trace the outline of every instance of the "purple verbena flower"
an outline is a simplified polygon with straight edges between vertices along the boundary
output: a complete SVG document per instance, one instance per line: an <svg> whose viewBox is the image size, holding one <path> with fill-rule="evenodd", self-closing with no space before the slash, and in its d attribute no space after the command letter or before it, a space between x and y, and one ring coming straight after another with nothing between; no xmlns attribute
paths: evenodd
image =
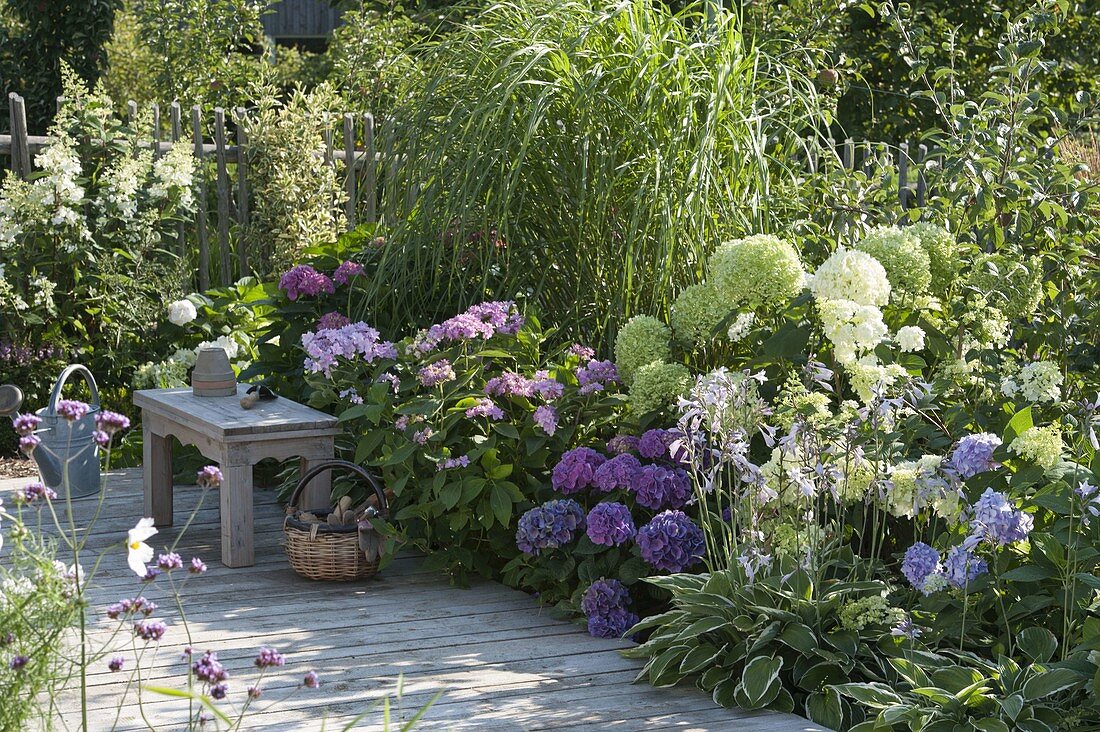
<svg viewBox="0 0 1100 732"><path fill-rule="evenodd" d="M262 694L261 688L257 685L253 685L248 687L247 692L249 698L254 700L260 698Z"/></svg>
<svg viewBox="0 0 1100 732"><path fill-rule="evenodd" d="M980 473L994 469L999 466L992 458L994 451L1002 444L1002 440L997 436L990 433L978 433L965 436L959 440L950 459L951 466L958 475L964 480Z"/></svg>
<svg viewBox="0 0 1100 732"><path fill-rule="evenodd" d="M178 553L172 552L158 555L157 566L164 571L171 571L175 569L181 569L183 565L182 559Z"/></svg>
<svg viewBox="0 0 1100 732"><path fill-rule="evenodd" d="M586 532L590 540L594 543L606 546L619 546L634 538L636 531L630 511L626 505L616 502L598 503L591 509L586 520Z"/></svg>
<svg viewBox="0 0 1100 732"><path fill-rule="evenodd" d="M23 436L19 440L19 449L26 455L30 456L36 448L40 445L41 441L37 436L32 434Z"/></svg>
<svg viewBox="0 0 1100 732"><path fill-rule="evenodd" d="M353 278L364 273L364 267L356 262L349 261L345 261L333 272L332 281L338 285L345 285Z"/></svg>
<svg viewBox="0 0 1100 732"><path fill-rule="evenodd" d="M148 566L146 573L142 578L142 582L149 583L155 581L163 572L161 569L155 566Z"/></svg>
<svg viewBox="0 0 1100 732"><path fill-rule="evenodd" d="M128 429L131 424L129 418L119 413L105 410L96 414L95 418L95 422L97 429L110 435Z"/></svg>
<svg viewBox="0 0 1100 732"><path fill-rule="evenodd" d="M552 486L557 490L566 495L578 492L592 485L597 468L606 461L605 457L591 448L579 447L564 453L559 461L552 470Z"/></svg>
<svg viewBox="0 0 1100 732"><path fill-rule="evenodd" d="M209 692L211 697L216 700L221 700L226 697L228 690L228 685L225 683L218 683L211 686Z"/></svg>
<svg viewBox="0 0 1100 732"><path fill-rule="evenodd" d="M9 662L9 668L15 671L19 671L23 670L29 661L29 657L25 655L15 655Z"/></svg>
<svg viewBox="0 0 1100 732"><path fill-rule="evenodd" d="M223 682L227 680L229 676L228 672L219 661L215 652L207 651L204 655L192 664L192 670L196 678L205 683L211 684L215 684Z"/></svg>
<svg viewBox="0 0 1100 732"><path fill-rule="evenodd" d="M303 681L303 685L308 688L315 689L320 686L319 678L315 671L311 670L305 674Z"/></svg>
<svg viewBox="0 0 1100 732"><path fill-rule="evenodd" d="M636 472L631 487L639 504L654 511L664 508L679 508L685 505L691 497L693 492L689 475L681 468L671 468L658 465L646 465Z"/></svg>
<svg viewBox="0 0 1100 732"><path fill-rule="evenodd" d="M275 648L263 647L254 662L257 668L266 668L283 666L285 663L285 659Z"/></svg>
<svg viewBox="0 0 1100 732"><path fill-rule="evenodd" d="M288 298L293 301L301 296L314 297L322 293L332 294L335 290L333 282L328 276L318 272L312 267L308 265L297 265L281 276L278 289L284 290Z"/></svg>
<svg viewBox="0 0 1100 732"><path fill-rule="evenodd" d="M33 414L21 414L13 419L12 423L15 430L18 434L23 436L30 435L36 430L41 423L41 418Z"/></svg>
<svg viewBox="0 0 1100 732"><path fill-rule="evenodd" d="M554 436L558 426L558 416L557 412L553 407L546 405L542 405L537 408L533 415L533 420L548 436Z"/></svg>
<svg viewBox="0 0 1100 732"><path fill-rule="evenodd" d="M109 661L108 665L108 669L112 672L117 672L122 670L124 666L125 659L120 655L116 655Z"/></svg>
<svg viewBox="0 0 1100 732"><path fill-rule="evenodd" d="M194 574L200 574L207 571L207 567L203 561L198 557L193 557L190 562L188 569L188 572Z"/></svg>
<svg viewBox="0 0 1100 732"><path fill-rule="evenodd" d="M51 501L57 498L56 492L42 483L36 481L25 486L16 496L26 503L33 503L38 500L43 499Z"/></svg>
<svg viewBox="0 0 1100 732"><path fill-rule="evenodd" d="M571 499L560 499L547 502L524 513L519 519L516 534L517 547L526 554L537 555L543 550L559 548L572 541L576 532L584 527L585 514L580 505Z"/></svg>
<svg viewBox="0 0 1100 732"><path fill-rule="evenodd" d="M139 620L134 625L134 634L147 642L151 641L155 642L160 640L166 632L167 628L166 624L161 621L155 620Z"/></svg>
<svg viewBox="0 0 1100 732"><path fill-rule="evenodd" d="M96 430L92 432L92 439L99 447L107 447L111 441L111 435L101 430Z"/></svg>
<svg viewBox="0 0 1100 732"><path fill-rule="evenodd" d="M636 540L643 559L653 567L670 572L679 572L701 561L705 546L703 532L686 514L678 510L668 510L659 514L638 531Z"/></svg>
<svg viewBox="0 0 1100 732"><path fill-rule="evenodd" d="M631 489L635 482L637 473L642 467L640 462L633 454L625 453L611 458L599 465L594 474L592 482L597 489L605 493L618 489Z"/></svg>
<svg viewBox="0 0 1100 732"><path fill-rule="evenodd" d="M224 477L221 471L217 466L211 465L207 465L197 472L197 483L200 487L209 488L216 488L222 485Z"/></svg>
<svg viewBox="0 0 1100 732"><path fill-rule="evenodd" d="M86 415L91 408L87 403L76 400L60 400L57 404L56 411L58 415L70 422L78 421Z"/></svg>

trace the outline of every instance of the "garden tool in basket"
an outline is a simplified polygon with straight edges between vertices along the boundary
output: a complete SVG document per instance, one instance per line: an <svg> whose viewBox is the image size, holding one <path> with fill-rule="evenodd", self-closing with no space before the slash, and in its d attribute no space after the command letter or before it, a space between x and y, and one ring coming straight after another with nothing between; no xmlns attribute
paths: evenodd
<svg viewBox="0 0 1100 732"><path fill-rule="evenodd" d="M98 492L101 481L99 447L93 437L96 428L95 419L101 408L98 390L92 373L84 365L74 364L65 368L54 385L48 405L35 413L42 421L40 430L35 433L42 441L32 454L38 466L43 482L49 487L58 491L67 490L71 498L78 498L92 495ZM66 382L73 374L81 376L87 383L90 393L89 410L82 418L71 421L58 414L57 409Z"/></svg>

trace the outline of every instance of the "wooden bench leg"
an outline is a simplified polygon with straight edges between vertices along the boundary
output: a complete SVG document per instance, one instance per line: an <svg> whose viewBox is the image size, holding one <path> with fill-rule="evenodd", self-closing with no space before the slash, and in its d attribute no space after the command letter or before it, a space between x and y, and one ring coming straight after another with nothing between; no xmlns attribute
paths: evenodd
<svg viewBox="0 0 1100 732"><path fill-rule="evenodd" d="M332 487L331 482L332 473L326 470L313 479L303 492L303 496L299 503L299 508L310 510L322 508L328 508L332 506L331 491ZM309 469L321 463L333 459L331 451L328 455L317 457L304 457L300 459L300 474L304 475Z"/></svg>
<svg viewBox="0 0 1100 732"><path fill-rule="evenodd" d="M173 522L173 479L171 438L154 434L143 418L143 478L144 490L143 515L154 519L155 525L160 527L171 526Z"/></svg>
<svg viewBox="0 0 1100 732"><path fill-rule="evenodd" d="M221 543L222 563L229 567L239 567L252 566L254 562L253 470L251 465L245 466L227 466L223 464L221 468L224 480L220 490Z"/></svg>

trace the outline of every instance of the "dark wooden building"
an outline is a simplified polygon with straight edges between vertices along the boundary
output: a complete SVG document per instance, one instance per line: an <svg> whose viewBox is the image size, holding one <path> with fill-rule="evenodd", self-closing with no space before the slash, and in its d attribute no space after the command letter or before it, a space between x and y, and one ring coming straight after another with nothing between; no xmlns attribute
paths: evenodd
<svg viewBox="0 0 1100 732"><path fill-rule="evenodd" d="M278 43L294 43L298 41L327 39L340 21L341 13L324 0L279 0L272 4L270 11L264 15L262 21L266 35L272 38Z"/></svg>

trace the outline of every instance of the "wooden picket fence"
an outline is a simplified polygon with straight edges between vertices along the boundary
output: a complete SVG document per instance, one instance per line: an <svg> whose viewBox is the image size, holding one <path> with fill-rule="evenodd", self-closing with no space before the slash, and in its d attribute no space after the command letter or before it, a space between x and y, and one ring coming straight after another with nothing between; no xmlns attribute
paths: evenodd
<svg viewBox="0 0 1100 732"><path fill-rule="evenodd" d="M214 108L212 125L206 125L201 107L191 107L186 131L181 104L169 104L167 124L162 126L160 105L151 104L152 122L148 144L158 157L177 144L189 145L198 161L198 204L193 220L178 224L178 245L182 254L197 255L196 285L205 291L211 284L212 256L217 255L217 278L223 287L252 272L250 262L257 253L249 252L243 236L231 243L231 224L246 225L249 220L249 184L246 130L241 123L245 109L232 110L236 140L229 140L225 109ZM323 163L334 168L341 164L345 199L341 209L349 229L362 222L392 222L399 196L395 185L397 160L392 149L393 134L378 130L372 113L325 115ZM831 142L824 152L848 170L870 170L886 161L896 166L898 199L902 208L924 207L929 188L922 172L930 151L923 143L912 148L906 142L896 146L848 139ZM45 135L28 135L24 101L18 94L10 93L11 135L0 135L0 155L9 154L12 170L24 178L32 174L32 158L46 143ZM808 172L816 173L824 161L812 155L803 162ZM130 101L127 112L130 120L137 119L137 105ZM407 207L417 195L414 188L404 193ZM809 139L807 150L821 150ZM202 163L213 159L213 173ZM212 212L208 191L214 190ZM379 138L389 141L379 150Z"/></svg>
<svg viewBox="0 0 1100 732"><path fill-rule="evenodd" d="M212 283L212 256L217 257L217 280L224 286L253 271L249 262L256 253L247 251L245 238L239 236L234 247L230 233L233 222L242 227L249 223L250 183L246 150L247 142L243 107L233 111L235 141L230 139L226 111L220 107L213 110L212 124L206 124L201 107L193 106L186 121L180 103L171 103L165 125L159 104L151 104L152 120L147 144L158 158L177 144L190 146L196 159L197 206L193 220L178 224L178 243L182 253L192 246L197 250L197 285L204 291ZM396 159L391 150L379 150L377 122L371 113L332 115L326 113L323 134L325 145L322 155L325 165L341 169L345 199L341 207L334 201L334 212L342 213L349 229L365 222L373 223L391 218L396 197L386 184L395 179ZM28 135L24 100L18 94L10 93L11 135L0 135L0 155L9 155L12 170L24 179L32 174L32 158L47 144L45 135ZM137 120L138 106L130 101L127 112L130 120ZM213 160L212 172L202 163Z"/></svg>

